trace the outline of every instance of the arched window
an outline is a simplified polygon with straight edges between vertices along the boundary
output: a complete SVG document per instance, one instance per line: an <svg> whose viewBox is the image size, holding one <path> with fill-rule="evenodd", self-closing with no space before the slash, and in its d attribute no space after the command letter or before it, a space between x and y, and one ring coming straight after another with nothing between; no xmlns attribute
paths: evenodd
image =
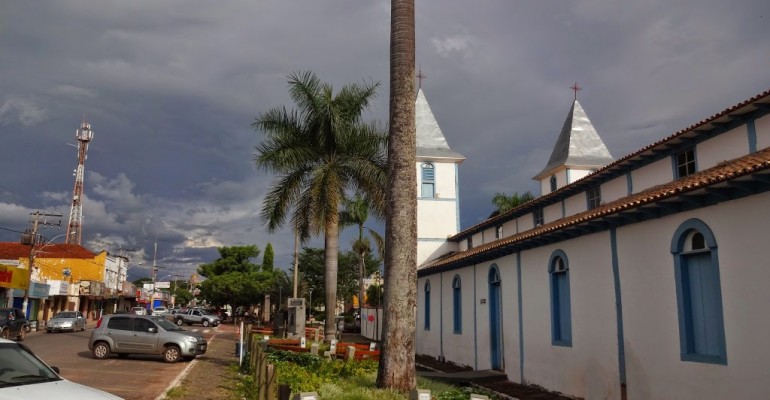
<svg viewBox="0 0 770 400"><path fill-rule="evenodd" d="M421 197L430 198L435 197L435 169L433 163L427 162L422 164L422 171L421 175L422 179L422 184Z"/></svg>
<svg viewBox="0 0 770 400"><path fill-rule="evenodd" d="M552 253L549 263L549 269L551 297L552 342L553 345L568 346L572 346L571 327L571 309L570 298L569 267L568 260L565 253L561 250L557 250Z"/></svg>
<svg viewBox="0 0 770 400"><path fill-rule="evenodd" d="M690 219L680 225L672 238L671 249L674 259L677 302L679 321L680 345L681 360L688 361L722 364L727 364L717 245L715 238L709 227L702 220Z"/></svg>
<svg viewBox="0 0 770 400"><path fill-rule="evenodd" d="M461 299L461 280L459 275L455 275L452 283L453 297L453 330L455 334L460 334L462 329L462 322Z"/></svg>
<svg viewBox="0 0 770 400"><path fill-rule="evenodd" d="M552 175L550 179L550 188L551 192L556 191L557 187L557 179L555 175Z"/></svg>
<svg viewBox="0 0 770 400"><path fill-rule="evenodd" d="M424 326L424 330L430 330L430 304L431 306L430 297L430 281L426 280L424 287L425 303Z"/></svg>

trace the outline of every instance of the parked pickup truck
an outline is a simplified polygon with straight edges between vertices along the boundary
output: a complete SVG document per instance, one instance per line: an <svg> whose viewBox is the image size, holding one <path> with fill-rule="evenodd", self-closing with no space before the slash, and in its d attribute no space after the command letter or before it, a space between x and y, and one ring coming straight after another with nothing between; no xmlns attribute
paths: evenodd
<svg viewBox="0 0 770 400"><path fill-rule="evenodd" d="M197 308L193 308L184 312L180 312L165 316L168 318L173 319L176 324L181 326L185 324L190 325L197 324L201 324L205 327L212 326L218 326L221 322L219 316L206 312L205 310Z"/></svg>

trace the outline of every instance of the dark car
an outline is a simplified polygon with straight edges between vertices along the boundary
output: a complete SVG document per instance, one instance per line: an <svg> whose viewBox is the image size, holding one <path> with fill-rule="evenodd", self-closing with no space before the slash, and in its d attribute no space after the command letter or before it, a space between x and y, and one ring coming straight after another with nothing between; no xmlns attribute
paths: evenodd
<svg viewBox="0 0 770 400"><path fill-rule="evenodd" d="M14 338L21 342L30 328L29 322L20 308L0 308L0 337L7 339Z"/></svg>

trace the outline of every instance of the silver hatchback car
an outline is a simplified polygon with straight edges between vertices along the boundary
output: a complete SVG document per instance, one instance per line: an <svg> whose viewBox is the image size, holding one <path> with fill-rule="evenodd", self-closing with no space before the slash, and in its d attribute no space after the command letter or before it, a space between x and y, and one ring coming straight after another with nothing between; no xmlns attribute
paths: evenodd
<svg viewBox="0 0 770 400"><path fill-rule="evenodd" d="M62 311L55 314L46 324L46 331L50 333L52 332L75 331L79 330L84 331L86 327L86 320L81 311Z"/></svg>
<svg viewBox="0 0 770 400"><path fill-rule="evenodd" d="M192 360L198 355L206 354L207 346L207 341L201 334L183 329L161 316L138 315L128 314L104 315L97 323L96 328L92 331L89 342L89 348L97 359L107 359L112 353L122 357L134 354L162 355L165 362L175 362L181 360Z"/></svg>

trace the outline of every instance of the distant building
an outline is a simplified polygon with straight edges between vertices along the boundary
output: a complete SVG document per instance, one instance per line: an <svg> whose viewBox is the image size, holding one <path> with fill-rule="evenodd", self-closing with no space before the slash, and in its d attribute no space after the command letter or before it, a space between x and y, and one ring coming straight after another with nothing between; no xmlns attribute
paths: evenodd
<svg viewBox="0 0 770 400"><path fill-rule="evenodd" d="M770 279L770 250L766 234L770 222L770 91L766 91L614 161L578 102L574 102L545 168L534 178L540 182L542 196L439 241L439 233L420 236L426 258L418 271L416 352L481 369L504 370L510 380L586 399L751 399L770 398L770 370L765 366L770 350L761 345L770 331L770 292L766 286ZM460 220L456 208L446 207L438 214L418 207L418 227ZM423 156L417 170L418 177L425 175L419 166L443 161Z"/></svg>

